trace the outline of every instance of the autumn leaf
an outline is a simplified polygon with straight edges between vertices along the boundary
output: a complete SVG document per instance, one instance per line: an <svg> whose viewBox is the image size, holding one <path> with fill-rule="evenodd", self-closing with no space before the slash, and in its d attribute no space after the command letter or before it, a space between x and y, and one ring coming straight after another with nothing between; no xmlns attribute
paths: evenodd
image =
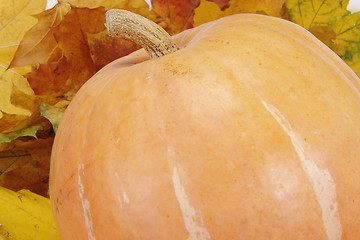
<svg viewBox="0 0 360 240"><path fill-rule="evenodd" d="M116 1L102 0L62 0L61 2L70 4L72 6L78 8L87 8L92 9L100 7L104 7L107 10L115 8L124 9L126 9L130 11L136 12L139 14L145 13L149 11L149 5L143 0L120 0Z"/></svg>
<svg viewBox="0 0 360 240"><path fill-rule="evenodd" d="M335 24L333 28L336 35L334 42L334 46L332 48L352 69L356 72L359 77L360 75L360 13L356 13L346 16L345 18Z"/></svg>
<svg viewBox="0 0 360 240"><path fill-rule="evenodd" d="M0 124L2 131L16 126L19 121L22 122L32 115L32 109L24 108L18 100L16 106L12 101L18 97L14 93L14 87L16 87L22 94L33 95L33 92L28 83L26 78L21 75L31 70L29 67L18 68L14 69L7 69L20 42L26 31L36 23L36 19L30 16L31 14L38 13L44 9L46 4L46 0L31 0L15 1L5 0L0 6L1 17L0 20ZM11 119L9 119L9 115L15 116Z"/></svg>
<svg viewBox="0 0 360 240"><path fill-rule="evenodd" d="M2 187L0 187L0 235L3 239L16 240L46 240L50 239L52 240L61 239L59 234L53 217L50 200L49 199L33 193L28 190L22 190L15 192Z"/></svg>
<svg viewBox="0 0 360 240"><path fill-rule="evenodd" d="M9 189L16 191L23 189L28 189L35 193L39 194L43 196L47 196L48 192L49 165L50 161L51 149L54 135L52 134L44 138L40 136L37 139L28 137L19 138L6 145L2 144L0 155L0 185Z"/></svg>
<svg viewBox="0 0 360 240"><path fill-rule="evenodd" d="M212 21L220 18L226 16L241 13L253 13L269 15L269 16L282 17L284 13L283 12L284 5L286 0L263 0L259 1L237 0L231 0L226 4L226 8L221 9L219 5L215 4L215 2L210 2L206 0L201 0L201 3L199 7L195 9L194 26L198 26L204 23Z"/></svg>
<svg viewBox="0 0 360 240"><path fill-rule="evenodd" d="M76 8L72 8L64 17L58 25L52 28L52 34L57 43L58 52L55 52L56 57L51 57L51 60L44 64L41 64L31 72L25 75L36 95L42 96L41 100L50 104L54 104L59 101L58 97L75 87L79 88L87 80L95 73L95 67L90 54L79 20L78 11Z"/></svg>
<svg viewBox="0 0 360 240"><path fill-rule="evenodd" d="M54 131L56 134L57 128L64 113L66 108L70 102L71 101L63 100L54 105L55 106L44 103L41 103L40 108L41 115L50 121L52 125Z"/></svg>
<svg viewBox="0 0 360 240"><path fill-rule="evenodd" d="M195 8L199 6L201 0L185 0L181 1L175 0L152 0L152 10L161 18L155 21L172 35L193 27L193 20Z"/></svg>
<svg viewBox="0 0 360 240"><path fill-rule="evenodd" d="M301 1L293 0L287 0L286 4L290 19L292 21L306 28L336 53L360 76L360 13L351 14L351 12L346 10L348 1L327 0L305 0Z"/></svg>
<svg viewBox="0 0 360 240"><path fill-rule="evenodd" d="M32 112L22 107L14 105L11 101L13 94L13 88L15 87L25 94L29 95L33 95L33 92L28 83L26 78L25 78L17 71L12 70L8 70L0 73L0 112L17 115L21 115L30 116Z"/></svg>
<svg viewBox="0 0 360 240"><path fill-rule="evenodd" d="M0 21L0 63L3 70L7 68L9 64L13 57L13 55L17 48L19 43L28 29L29 29L36 23L36 19L30 15L41 12L45 8L46 4L46 0L20 0L16 1L6 0L2 0L0 7L1 16Z"/></svg>
<svg viewBox="0 0 360 240"><path fill-rule="evenodd" d="M315 26L334 26L337 21L341 20L345 16L351 13L342 7L338 0L305 0L301 1L295 0L287 0L286 3L288 12L292 21L300 25L309 30Z"/></svg>
<svg viewBox="0 0 360 240"><path fill-rule="evenodd" d="M71 7L67 4L58 4L53 8L40 13L34 16L38 20L36 25L31 28L25 35L20 44L15 54L9 67L16 67L34 64L42 64L47 62L57 48L57 43L52 33L52 29L60 24L63 18Z"/></svg>
<svg viewBox="0 0 360 240"><path fill-rule="evenodd" d="M37 130L38 131L43 129L43 127L41 124L37 124L17 131L13 131L7 134L5 133L0 133L0 144L10 142L15 139L22 136L29 136L36 137Z"/></svg>

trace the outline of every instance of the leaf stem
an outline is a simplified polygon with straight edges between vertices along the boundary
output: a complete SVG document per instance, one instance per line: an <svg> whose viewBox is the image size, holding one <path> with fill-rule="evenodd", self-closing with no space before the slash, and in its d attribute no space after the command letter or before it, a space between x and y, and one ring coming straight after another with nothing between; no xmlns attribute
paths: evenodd
<svg viewBox="0 0 360 240"><path fill-rule="evenodd" d="M146 50L152 58L156 58L174 52L178 50L178 48L174 42L171 37L165 30L155 23L151 21L146 18L134 13L125 10L119 9L112 9L106 12L106 26L110 36L125 38L130 40L138 44Z"/></svg>

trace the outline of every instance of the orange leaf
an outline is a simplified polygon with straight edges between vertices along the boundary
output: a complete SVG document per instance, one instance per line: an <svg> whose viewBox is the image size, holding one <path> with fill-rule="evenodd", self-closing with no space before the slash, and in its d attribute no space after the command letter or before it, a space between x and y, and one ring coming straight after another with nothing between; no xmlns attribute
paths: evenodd
<svg viewBox="0 0 360 240"><path fill-rule="evenodd" d="M136 50L140 48L140 46L131 41L124 39L117 38L108 36L106 30L94 35L87 34L88 40L88 44L91 56L95 65L96 70L100 70L104 66L117 59L127 55Z"/></svg>
<svg viewBox="0 0 360 240"><path fill-rule="evenodd" d="M33 64L41 64L46 63L57 47L57 43L52 33L52 28L60 24L64 16L70 8L70 6L66 4L58 4L53 8L45 11L35 16L39 22L34 26L26 33L19 46L10 65L10 68L23 66Z"/></svg>
<svg viewBox="0 0 360 240"><path fill-rule="evenodd" d="M65 83L66 83L70 75L69 69L71 68L70 64L66 58L62 58L56 62L51 62L47 64L42 64L36 69L26 75L29 82L36 95L43 95L47 94L52 95L52 93L58 93L59 96L64 93L68 90ZM50 101L53 105L56 101Z"/></svg>
<svg viewBox="0 0 360 240"><path fill-rule="evenodd" d="M72 8L64 17L58 25L52 28L52 33L57 43L57 49L48 62L40 65L26 76L36 95L44 95L42 101L43 101L49 104L54 104L59 100L57 97L65 93L74 87L78 88L94 74L96 70L89 51L86 37L84 34L85 30L95 32L100 29L99 25L96 25L96 19L94 13L90 14L88 9L82 9ZM103 9L97 9L91 11L97 11L103 14ZM87 25L86 22L95 27L91 29L85 25ZM88 13L89 17L85 17ZM91 21L90 18L95 18Z"/></svg>
<svg viewBox="0 0 360 240"><path fill-rule="evenodd" d="M193 23L194 11L200 4L200 0L185 0L181 1L175 0L152 0L152 5L153 11L161 18L157 22L163 27L172 35L180 32L186 29L193 27Z"/></svg>

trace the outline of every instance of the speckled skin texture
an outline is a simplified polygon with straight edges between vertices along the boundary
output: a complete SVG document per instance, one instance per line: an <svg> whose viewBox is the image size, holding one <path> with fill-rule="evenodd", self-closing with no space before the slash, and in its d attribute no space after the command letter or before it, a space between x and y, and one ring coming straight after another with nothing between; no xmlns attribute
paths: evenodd
<svg viewBox="0 0 360 240"><path fill-rule="evenodd" d="M152 239L156 240L245 239L291 239L352 240L360 238L360 81L347 65L324 45L304 29L284 20L264 16L243 14L224 18L184 32L173 37L181 50L153 60L142 50L115 61L101 70L83 86L69 106L60 124L53 147L50 178L50 193L57 225L63 239Z"/></svg>

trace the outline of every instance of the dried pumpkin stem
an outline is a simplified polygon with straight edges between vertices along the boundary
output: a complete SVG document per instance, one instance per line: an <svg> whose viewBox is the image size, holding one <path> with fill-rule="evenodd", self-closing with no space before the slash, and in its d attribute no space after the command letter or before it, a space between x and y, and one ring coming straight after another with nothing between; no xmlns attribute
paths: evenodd
<svg viewBox="0 0 360 240"><path fill-rule="evenodd" d="M156 58L174 52L178 50L178 48L174 42L171 37L165 30L155 23L151 21L146 18L134 13L125 10L119 9L112 9L106 12L106 25L109 35L111 36L129 39L130 40L138 44L146 50L152 58Z"/></svg>

